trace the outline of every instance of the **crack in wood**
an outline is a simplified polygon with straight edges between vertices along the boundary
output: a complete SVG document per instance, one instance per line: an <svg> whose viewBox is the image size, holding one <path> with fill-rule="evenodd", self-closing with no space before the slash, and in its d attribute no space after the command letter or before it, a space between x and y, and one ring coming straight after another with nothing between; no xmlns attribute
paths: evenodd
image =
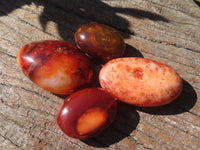
<svg viewBox="0 0 200 150"><path fill-rule="evenodd" d="M15 143L10 139L4 136L0 133L0 136L4 139L8 141L12 144L18 148L21 148L21 146L20 146Z"/></svg>
<svg viewBox="0 0 200 150"><path fill-rule="evenodd" d="M5 52L6 51L2 51L0 50L0 53L7 55L9 57L16 59L16 56L10 54ZM3 49L1 46L0 49L1 49L6 50L4 49Z"/></svg>
<svg viewBox="0 0 200 150"><path fill-rule="evenodd" d="M149 147L150 146L143 144L145 143L141 143L135 139L131 137L127 137L137 145L140 145L144 148L148 150L153 150L153 148Z"/></svg>
<svg viewBox="0 0 200 150"><path fill-rule="evenodd" d="M166 8L177 11L181 12L188 15L188 12L178 9L174 8L176 7L173 8L166 5L160 4L155 2L151 0L152 3L156 5L163 7L161 8ZM196 18L200 18L200 17L192 15L191 13L190 16Z"/></svg>
<svg viewBox="0 0 200 150"><path fill-rule="evenodd" d="M0 22L0 23L6 27L8 29L12 31L15 31L13 32L21 35L25 38L29 39L30 41L30 37L27 36L15 29L11 26L1 21Z"/></svg>
<svg viewBox="0 0 200 150"><path fill-rule="evenodd" d="M35 94L39 96L48 100L50 100L55 103L60 104L60 102L54 100L49 97L46 96L39 93L40 92L29 90L31 89L27 89L23 87L21 87L14 85L10 84L0 83L0 85L1 85L9 87L14 87L19 89L23 89L23 90L28 92L31 93Z"/></svg>
<svg viewBox="0 0 200 150"><path fill-rule="evenodd" d="M164 123L169 125L170 126L171 126L176 129L180 130L182 132L191 136L195 138L200 139L200 137L197 136L190 133L189 132L182 129L177 126L176 126L172 124L170 124L170 122L165 121L159 118L158 118L160 121ZM166 130L166 132L167 132L167 131Z"/></svg>
<svg viewBox="0 0 200 150"><path fill-rule="evenodd" d="M19 49L20 48L22 47L19 45L14 44L13 42L8 39L4 38L1 36L0 39L1 39L5 41Z"/></svg>

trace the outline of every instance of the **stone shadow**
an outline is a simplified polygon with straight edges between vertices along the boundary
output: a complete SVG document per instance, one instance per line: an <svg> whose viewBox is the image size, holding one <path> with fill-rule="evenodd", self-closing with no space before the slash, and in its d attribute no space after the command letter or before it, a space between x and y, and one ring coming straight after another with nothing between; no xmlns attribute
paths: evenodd
<svg viewBox="0 0 200 150"><path fill-rule="evenodd" d="M63 39L68 41L69 35L64 32L63 33L64 29L62 25L62 21L63 22L70 25L70 24L75 28L72 28L73 32L77 29L82 25L86 23L93 22L95 22L108 25L116 29L121 32L124 32L134 34L129 29L129 22L124 18L118 15L118 13L142 19L146 18L155 21L160 21L167 22L169 21L165 18L157 14L147 11L131 8L127 8L113 7L105 3L100 0L94 0L90 1L86 0L51 0L51 2L50 2L46 0L46 3L49 3L55 7L59 10L65 12L65 16L57 15L53 14L52 11L51 7L44 7L44 9L43 13L40 17L40 21L44 29L48 21L52 21L58 24L58 30L60 35ZM129 34L123 34L124 38L129 38ZM69 14L75 15L72 19Z"/></svg>
<svg viewBox="0 0 200 150"><path fill-rule="evenodd" d="M74 36L73 34L81 25L92 22L95 22L108 25L116 29L121 32L129 33L129 34L123 34L124 38L129 38L130 32L133 35L132 31L129 30L129 22L124 18L117 14L123 14L137 18L142 19L146 18L155 21L159 21L168 22L168 20L162 16L149 11L141 10L133 8L129 8L113 7L105 3L100 0L94 0L90 1L86 0L45 0L41 1L37 0L32 0L28 1L22 0L14 0L16 1L8 0L0 0L0 16L6 15L10 13L16 9L20 8L25 5L29 5L33 4L37 7L41 6L43 7L43 11L39 18L39 20L44 30L46 29L46 25L51 21L55 22L57 25L58 31L62 39L70 42L74 42Z"/></svg>
<svg viewBox="0 0 200 150"><path fill-rule="evenodd" d="M128 44L126 44L126 49L124 54L123 57L142 57L143 58L144 57L142 53L138 50L132 46Z"/></svg>

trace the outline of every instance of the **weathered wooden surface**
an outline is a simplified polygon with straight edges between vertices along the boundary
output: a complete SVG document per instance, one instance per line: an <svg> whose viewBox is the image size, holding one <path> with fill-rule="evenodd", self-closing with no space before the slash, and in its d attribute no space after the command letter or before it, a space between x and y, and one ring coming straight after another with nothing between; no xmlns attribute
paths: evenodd
<svg viewBox="0 0 200 150"><path fill-rule="evenodd" d="M170 0L166 1L158 0L64 0L50 0L46 1L26 0L1 0L0 3L0 149L5 150L24 149L28 150L37 149L55 150L70 149L106 149L121 150L136 149L140 150L145 149L168 149L172 150L176 149L180 150L191 149L196 150L200 149L200 99L199 101L200 89L199 79L200 69L200 7L191 0ZM64 98L57 96L38 87L25 77L18 67L16 60L16 54L20 47L29 42L38 40L51 39L62 39L74 43L74 33L79 26L90 22L96 22L106 24L118 30L123 36L127 45L127 49L126 56L141 56L163 62L171 66L180 74L184 81L183 91L180 97L172 103L166 106L151 108L141 108L127 105L123 103L119 103L118 113L115 121L109 128L97 137L84 141L76 140L68 137L63 134L58 127L55 120L57 111Z"/></svg>

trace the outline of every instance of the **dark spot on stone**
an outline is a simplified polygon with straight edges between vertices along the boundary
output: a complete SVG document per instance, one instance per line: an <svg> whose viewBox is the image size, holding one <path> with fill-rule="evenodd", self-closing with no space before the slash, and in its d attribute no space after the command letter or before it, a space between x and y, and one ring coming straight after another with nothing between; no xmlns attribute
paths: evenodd
<svg viewBox="0 0 200 150"><path fill-rule="evenodd" d="M132 76L133 74L134 78L143 79L143 69L138 67L139 68L134 68L133 72L132 70Z"/></svg>

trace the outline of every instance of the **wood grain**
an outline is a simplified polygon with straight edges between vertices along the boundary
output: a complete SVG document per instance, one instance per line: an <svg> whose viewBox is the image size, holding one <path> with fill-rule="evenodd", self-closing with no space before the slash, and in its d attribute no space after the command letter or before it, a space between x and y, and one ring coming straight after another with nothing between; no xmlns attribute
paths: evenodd
<svg viewBox="0 0 200 150"><path fill-rule="evenodd" d="M78 149L85 150L91 149L130 150L134 149L165 150L196 150L200 149L200 84L199 80L200 68L200 32L199 28L200 20L200 7L194 2L190 0L171 0L167 1L157 0L95 0L91 1L83 0L34 0L30 1L20 0L1 0L0 3L0 144L0 149L5 150L16 150L20 149L30 150L34 149L51 150ZM178 99L171 103L161 107L145 108L135 107L119 102L119 106L117 116L112 125L101 134L96 137L82 141L70 138L63 134L58 127L55 119L57 111L64 98L46 91L40 88L27 79L17 66L16 55L20 47L29 42L48 39L61 39L75 44L74 37L75 31L82 25L91 22L95 22L105 24L114 28L120 32L124 38L127 45L125 56L143 57L163 62L174 68L180 75L183 79L183 91Z"/></svg>

